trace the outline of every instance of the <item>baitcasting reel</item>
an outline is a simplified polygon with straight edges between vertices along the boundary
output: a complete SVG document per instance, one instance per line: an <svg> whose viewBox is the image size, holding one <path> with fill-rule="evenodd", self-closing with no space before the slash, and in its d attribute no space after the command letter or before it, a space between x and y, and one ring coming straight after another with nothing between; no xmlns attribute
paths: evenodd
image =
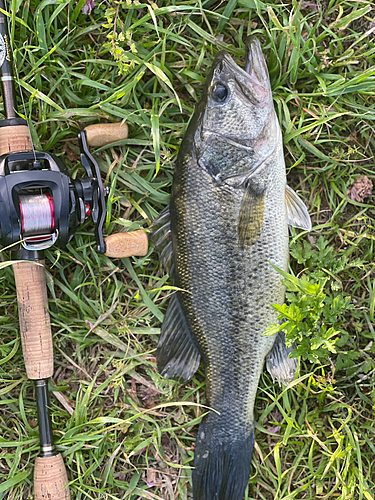
<svg viewBox="0 0 375 500"><path fill-rule="evenodd" d="M99 253L105 253L106 247L103 236L103 225L106 217L105 194L98 165L88 150L86 134L84 130L78 134L81 162L88 176L79 180L71 179L65 167L59 158L49 153L36 151L3 154L0 158L0 245L4 247L19 243L25 250L38 251L44 250L54 245L63 249L71 239L78 228L90 215L95 225L95 233Z"/></svg>

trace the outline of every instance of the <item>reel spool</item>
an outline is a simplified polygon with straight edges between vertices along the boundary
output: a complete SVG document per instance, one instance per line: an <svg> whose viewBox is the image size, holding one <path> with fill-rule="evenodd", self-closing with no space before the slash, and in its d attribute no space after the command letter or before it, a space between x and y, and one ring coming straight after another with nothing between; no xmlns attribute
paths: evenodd
<svg viewBox="0 0 375 500"><path fill-rule="evenodd" d="M19 196L21 235L24 242L24 247L28 249L30 245L37 245L45 247L46 243L49 246L55 242L53 236L55 233L55 211L53 202L53 198L51 194L42 192L41 194L25 194Z"/></svg>
<svg viewBox="0 0 375 500"><path fill-rule="evenodd" d="M20 195L19 199L21 219L21 232L23 237L34 235L38 235L41 233L53 234L55 227L55 213L52 195L49 193L42 193L38 195Z"/></svg>

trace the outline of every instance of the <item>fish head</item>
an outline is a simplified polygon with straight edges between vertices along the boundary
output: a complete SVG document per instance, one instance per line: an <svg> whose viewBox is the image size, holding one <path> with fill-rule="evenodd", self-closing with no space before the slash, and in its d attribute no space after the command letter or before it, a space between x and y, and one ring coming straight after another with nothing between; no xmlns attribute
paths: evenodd
<svg viewBox="0 0 375 500"><path fill-rule="evenodd" d="M246 41L246 69L239 67L226 52L220 52L216 57L206 81L202 99L197 108L195 143L198 154L198 161L206 166L212 176L219 182L234 177L245 177L258 166L274 151L277 142L281 140L281 136L272 98L272 94L268 70L259 41L256 37L249 37ZM222 158L221 151L225 151L225 158Z"/></svg>

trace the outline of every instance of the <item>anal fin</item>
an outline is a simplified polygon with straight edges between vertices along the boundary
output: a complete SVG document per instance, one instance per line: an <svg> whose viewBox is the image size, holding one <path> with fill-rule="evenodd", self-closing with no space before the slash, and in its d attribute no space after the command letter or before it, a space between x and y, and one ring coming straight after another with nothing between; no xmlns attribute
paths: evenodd
<svg viewBox="0 0 375 500"><path fill-rule="evenodd" d="M278 332L272 349L266 358L266 363L267 371L271 374L273 381L276 379L282 384L287 385L294 380L298 362L297 358L290 358L289 354L295 349L295 345L289 348L286 347L285 340L285 333L281 331Z"/></svg>
<svg viewBox="0 0 375 500"><path fill-rule="evenodd" d="M200 354L193 341L185 318L179 302L177 292L171 297L161 330L161 334L156 353L158 372L165 378L170 378L182 382L190 380L198 368L200 361Z"/></svg>

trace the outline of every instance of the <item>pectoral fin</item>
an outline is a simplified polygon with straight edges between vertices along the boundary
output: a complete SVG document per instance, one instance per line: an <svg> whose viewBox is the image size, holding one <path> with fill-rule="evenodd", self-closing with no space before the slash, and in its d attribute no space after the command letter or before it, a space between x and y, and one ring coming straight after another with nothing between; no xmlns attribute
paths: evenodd
<svg viewBox="0 0 375 500"><path fill-rule="evenodd" d="M194 344L178 299L178 295L174 294L171 298L161 329L161 334L156 353L158 372L165 378L170 378L182 382L190 380L198 368L200 361L200 355Z"/></svg>
<svg viewBox="0 0 375 500"><path fill-rule="evenodd" d="M247 188L244 194L240 212L238 231L239 243L242 248L249 246L256 242L259 238L264 224L264 211L265 189L255 188L250 185Z"/></svg>
<svg viewBox="0 0 375 500"><path fill-rule="evenodd" d="M287 385L294 380L298 362L297 358L290 358L289 354L295 349L295 345L287 349L285 342L285 335L283 331L278 332L272 349L266 358L266 363L267 371L271 374L273 381L276 379L282 384Z"/></svg>
<svg viewBox="0 0 375 500"><path fill-rule="evenodd" d="M311 220L306 206L299 196L287 185L286 187L285 196L286 208L288 224L291 226L309 231L311 231L312 227Z"/></svg>
<svg viewBox="0 0 375 500"><path fill-rule="evenodd" d="M173 271L173 250L171 238L170 217L170 210L168 205L159 215L157 219L154 220L152 225L150 228L150 239L155 245L155 250L159 253L162 264L165 270L171 275Z"/></svg>

